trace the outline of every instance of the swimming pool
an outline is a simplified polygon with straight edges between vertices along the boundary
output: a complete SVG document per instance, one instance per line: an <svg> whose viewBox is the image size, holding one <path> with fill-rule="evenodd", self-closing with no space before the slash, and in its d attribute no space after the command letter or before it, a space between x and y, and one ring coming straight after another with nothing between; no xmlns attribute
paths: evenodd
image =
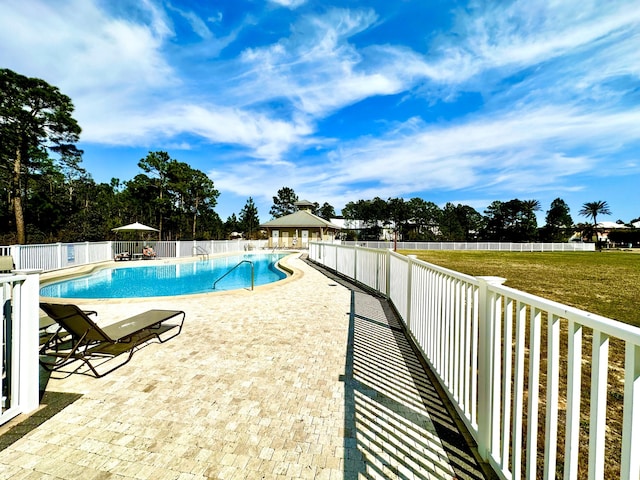
<svg viewBox="0 0 640 480"><path fill-rule="evenodd" d="M277 268L276 263L287 254L249 254L222 257L185 263L161 264L157 261L147 261L143 267L138 261L131 265L102 269L91 274L44 285L40 290L40 295L45 297L91 299L130 298L185 295L246 288L251 287L251 265L245 262L241 264L217 283L214 291L212 287L217 280L240 262L247 260L254 264L254 285L261 285L284 279L287 275Z"/></svg>

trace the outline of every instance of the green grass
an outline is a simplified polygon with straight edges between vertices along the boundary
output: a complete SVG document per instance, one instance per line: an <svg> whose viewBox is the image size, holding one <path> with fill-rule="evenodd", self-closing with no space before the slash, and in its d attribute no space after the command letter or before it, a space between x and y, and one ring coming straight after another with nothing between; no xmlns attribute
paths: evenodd
<svg viewBox="0 0 640 480"><path fill-rule="evenodd" d="M415 254L419 259L473 276L499 276L507 279L505 285L542 297L633 325L640 326L640 254L622 251L584 252L537 252L529 253L478 251L412 251L405 250L398 252L404 254Z"/></svg>

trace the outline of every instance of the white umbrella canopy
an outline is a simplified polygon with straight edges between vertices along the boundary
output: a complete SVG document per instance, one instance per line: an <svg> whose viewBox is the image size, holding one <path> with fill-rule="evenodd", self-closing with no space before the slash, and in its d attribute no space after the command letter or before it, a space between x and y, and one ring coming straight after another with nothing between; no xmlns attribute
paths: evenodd
<svg viewBox="0 0 640 480"><path fill-rule="evenodd" d="M136 222L131 224L118 227L111 229L117 234L123 232L138 232L138 238L142 238L144 234L147 234L147 239L149 239L149 234L152 232L159 232L159 230L155 228Z"/></svg>
<svg viewBox="0 0 640 480"><path fill-rule="evenodd" d="M119 227L113 228L112 231L120 232L125 231L152 231L159 232L159 230L149 226L137 222L131 224Z"/></svg>

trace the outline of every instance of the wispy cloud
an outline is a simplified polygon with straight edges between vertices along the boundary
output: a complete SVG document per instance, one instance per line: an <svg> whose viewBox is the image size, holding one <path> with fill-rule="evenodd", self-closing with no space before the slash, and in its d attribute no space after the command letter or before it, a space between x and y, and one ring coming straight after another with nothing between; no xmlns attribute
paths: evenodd
<svg viewBox="0 0 640 480"><path fill-rule="evenodd" d="M508 112L490 119L478 118L463 124L436 126L410 124L407 133L399 129L392 135L376 139L364 139L345 145L332 153L330 162L307 165L290 165L287 181L299 191L320 191L327 198L338 203L362 198L403 196L407 198L430 191L456 191L472 190L481 195L508 193L515 196L532 196L544 192L573 191L586 188L586 184L576 183L575 176L600 169L610 171L616 167L607 160L610 149L618 150L620 142L627 145L630 158L639 146L640 130L640 109L621 114L595 115L549 107L527 111ZM248 175L244 167L240 171L229 165L226 172L215 172L227 188L233 190L235 185L251 183L254 175ZM262 166L254 174L256 183L265 178L279 179L276 168ZM628 164L621 163L620 167L628 170Z"/></svg>
<svg viewBox="0 0 640 480"><path fill-rule="evenodd" d="M192 29L200 38L205 39L210 39L214 36L204 20L194 12L190 10L181 9L169 4L168 8L171 10L176 12L189 23Z"/></svg>

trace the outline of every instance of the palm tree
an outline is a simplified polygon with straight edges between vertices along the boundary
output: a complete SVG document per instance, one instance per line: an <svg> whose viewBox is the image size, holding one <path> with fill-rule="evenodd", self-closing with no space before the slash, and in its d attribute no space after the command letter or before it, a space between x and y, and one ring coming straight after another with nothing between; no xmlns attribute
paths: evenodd
<svg viewBox="0 0 640 480"><path fill-rule="evenodd" d="M597 215L612 215L608 205L606 201L596 201L594 202L587 202L583 204L582 208L579 212L579 215L587 217L592 218L594 231L597 237Z"/></svg>

